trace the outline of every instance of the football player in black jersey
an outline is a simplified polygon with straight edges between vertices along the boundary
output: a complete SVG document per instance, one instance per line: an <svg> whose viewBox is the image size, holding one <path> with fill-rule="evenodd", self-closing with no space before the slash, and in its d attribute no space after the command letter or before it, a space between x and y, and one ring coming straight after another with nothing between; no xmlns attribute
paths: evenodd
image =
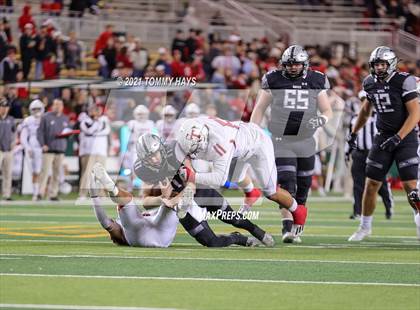
<svg viewBox="0 0 420 310"><path fill-rule="evenodd" d="M419 193L416 187L418 176L419 157L417 153L418 141L415 127L420 120L420 107L416 89L416 81L413 75L397 71L398 60L394 52L389 47L379 46L371 53L369 61L370 73L363 82L363 89L367 93L367 97L363 104L352 132L347 139L350 147L355 148L357 133L365 124L373 108L377 113L376 126L379 132L375 137L373 145L368 155L366 173L367 178L363 197L361 222L359 228L348 240L353 241L360 241L367 237L371 234L372 218L376 205L377 192L381 185L393 162L395 161L410 204L414 211L414 220L417 227L417 234L420 239L420 202Z"/></svg>
<svg viewBox="0 0 420 310"><path fill-rule="evenodd" d="M164 197L163 193L153 191L157 186L168 189L167 197L171 192L173 196L179 197L181 192L185 195L186 184L180 176L179 171L181 164L176 158L174 151L175 147L175 141L163 144L159 136L147 133L142 135L139 139L136 146L138 157L134 165L135 174L146 184L143 190L144 201L143 202L145 206L167 204L171 201ZM237 213L231 217L225 217L219 218L224 222L239 228L246 230L256 238L247 237L237 232L226 235L216 235L205 220L201 220L189 213L183 212L182 216L179 217L180 222L188 233L193 237L201 244L208 247L224 247L232 244L236 244L244 246L253 246L259 243L255 238L267 246L274 246L274 240L272 236L245 218L243 214ZM215 212L218 210L229 213L234 212L226 200L215 190L211 188L197 188L193 198L200 207L205 208L210 212ZM171 200L176 202L175 198Z"/></svg>
<svg viewBox="0 0 420 310"><path fill-rule="evenodd" d="M271 116L267 127L271 131L276 158L278 184L295 198L299 205L305 206L311 183L315 161L316 145L314 134L317 129L325 125L332 116L332 112L328 96L326 91L330 88L328 80L323 73L309 69L309 57L306 51L300 45L292 45L285 50L280 61L281 67L264 75L262 79L262 87L255 108L251 117L251 121L259 125L267 108L271 105ZM303 228L293 224L293 217L287 209L281 209L283 217L283 242L289 243L294 242L300 242L300 234Z"/></svg>

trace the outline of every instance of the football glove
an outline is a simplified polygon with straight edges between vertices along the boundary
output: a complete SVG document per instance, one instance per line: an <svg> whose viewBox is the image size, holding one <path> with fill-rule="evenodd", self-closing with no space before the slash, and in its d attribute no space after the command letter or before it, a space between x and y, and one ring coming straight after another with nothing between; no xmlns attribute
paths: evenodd
<svg viewBox="0 0 420 310"><path fill-rule="evenodd" d="M195 183L195 171L189 167L183 166L179 169L179 175L181 179L185 182L190 182Z"/></svg>
<svg viewBox="0 0 420 310"><path fill-rule="evenodd" d="M401 139L399 135L397 134L395 134L395 135L389 138L380 145L380 148L383 150L390 152L394 151L399 144L401 143Z"/></svg>
<svg viewBox="0 0 420 310"><path fill-rule="evenodd" d="M357 134L355 133L351 133L347 136L346 140L351 150L355 150L357 147Z"/></svg>
<svg viewBox="0 0 420 310"><path fill-rule="evenodd" d="M327 123L328 119L326 116L322 115L319 116L315 117L314 117L310 119L309 120L306 126L307 126L308 129L316 129L323 126Z"/></svg>

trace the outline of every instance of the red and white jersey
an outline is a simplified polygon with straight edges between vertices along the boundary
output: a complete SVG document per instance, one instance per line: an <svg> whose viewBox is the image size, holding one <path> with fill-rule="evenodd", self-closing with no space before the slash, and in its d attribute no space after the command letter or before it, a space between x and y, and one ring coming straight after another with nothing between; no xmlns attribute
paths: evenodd
<svg viewBox="0 0 420 310"><path fill-rule="evenodd" d="M20 136L21 144L25 147L23 148L28 149L41 148L41 147L37 138L37 131L39 127L41 118L37 118L33 116L29 116L24 119L24 120L21 127L21 132Z"/></svg>
<svg viewBox="0 0 420 310"><path fill-rule="evenodd" d="M207 149L198 153L195 159L201 159L213 163L212 171L203 173L197 172L195 178L197 183L210 186L223 186L227 179L232 158L237 158L245 161L250 158L261 148L261 144L265 141L264 136L265 134L260 127L252 123L245 123L240 121L234 122L225 121L219 118L199 118L198 121L205 124L209 130L208 144Z"/></svg>
<svg viewBox="0 0 420 310"><path fill-rule="evenodd" d="M128 149L129 151L133 151L135 150L135 146L139 137L144 134L147 133L152 133L152 132L155 127L155 123L151 120L142 121L142 122L135 120L131 120L129 121L128 121L127 125L130 131L130 135Z"/></svg>

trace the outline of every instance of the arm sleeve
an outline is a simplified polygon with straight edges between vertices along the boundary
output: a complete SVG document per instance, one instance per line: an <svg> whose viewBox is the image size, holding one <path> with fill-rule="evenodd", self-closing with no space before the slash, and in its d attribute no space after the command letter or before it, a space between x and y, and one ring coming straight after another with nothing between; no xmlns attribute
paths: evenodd
<svg viewBox="0 0 420 310"><path fill-rule="evenodd" d="M90 119L85 119L80 123L80 127L81 131L85 133L86 135L91 136L95 134L98 131L100 124L101 123L93 121Z"/></svg>
<svg viewBox="0 0 420 310"><path fill-rule="evenodd" d="M218 158L217 160L213 161L213 168L212 172L196 173L195 177L196 183L212 187L219 187L223 186L226 182L228 178L229 170L233 155L234 150L234 146L232 144L231 146L224 155Z"/></svg>
<svg viewBox="0 0 420 310"><path fill-rule="evenodd" d="M415 77L410 75L404 81L402 87L402 92L403 90L402 97L404 103L405 103L417 97L418 96L417 91L417 87Z"/></svg>
<svg viewBox="0 0 420 310"><path fill-rule="evenodd" d="M93 209L96 217L99 222L103 228L107 230L111 225L112 224L112 220L108 217L104 209L101 207L100 202L100 198L96 197L94 198L92 198L93 205Z"/></svg>

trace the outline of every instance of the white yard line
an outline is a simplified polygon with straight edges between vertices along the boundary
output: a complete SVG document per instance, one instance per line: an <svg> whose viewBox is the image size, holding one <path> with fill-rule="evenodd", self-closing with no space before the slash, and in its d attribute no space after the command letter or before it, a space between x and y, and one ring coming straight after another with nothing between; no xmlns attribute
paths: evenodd
<svg viewBox="0 0 420 310"><path fill-rule="evenodd" d="M5 277L9 276L14 277L35 277L58 278L69 278L92 279L100 279L143 280L179 281L197 281L222 282L257 283L280 284L307 284L330 285L334 285L381 286L420 287L420 284L414 283L371 282L324 281L320 281L276 280L254 279L223 278L193 278L185 277L187 278L177 277L159 277L125 276L115 276L93 275L83 275L61 274L31 274L9 273L0 273L0 276Z"/></svg>
<svg viewBox="0 0 420 310"><path fill-rule="evenodd" d="M139 307L130 307L108 306L93 306L71 305L63 305L41 304L0 304L0 308L6 308L29 309L48 309L79 310L177 310L173 308L161 308Z"/></svg>
<svg viewBox="0 0 420 310"><path fill-rule="evenodd" d="M335 264L366 264L389 265L420 265L420 262L397 262L375 261L367 261L333 260L323 260L291 259L274 259L252 258L237 258L203 257L179 257L145 256L132 256L110 255L84 254L67 255L43 254L28 254L8 253L6 254L0 254L0 259L3 257L13 256L20 257L35 257L58 258L82 258L105 259L137 259L168 260L186 260L209 261L227 261L250 262L283 262L300 264L301 263L312 263Z"/></svg>

